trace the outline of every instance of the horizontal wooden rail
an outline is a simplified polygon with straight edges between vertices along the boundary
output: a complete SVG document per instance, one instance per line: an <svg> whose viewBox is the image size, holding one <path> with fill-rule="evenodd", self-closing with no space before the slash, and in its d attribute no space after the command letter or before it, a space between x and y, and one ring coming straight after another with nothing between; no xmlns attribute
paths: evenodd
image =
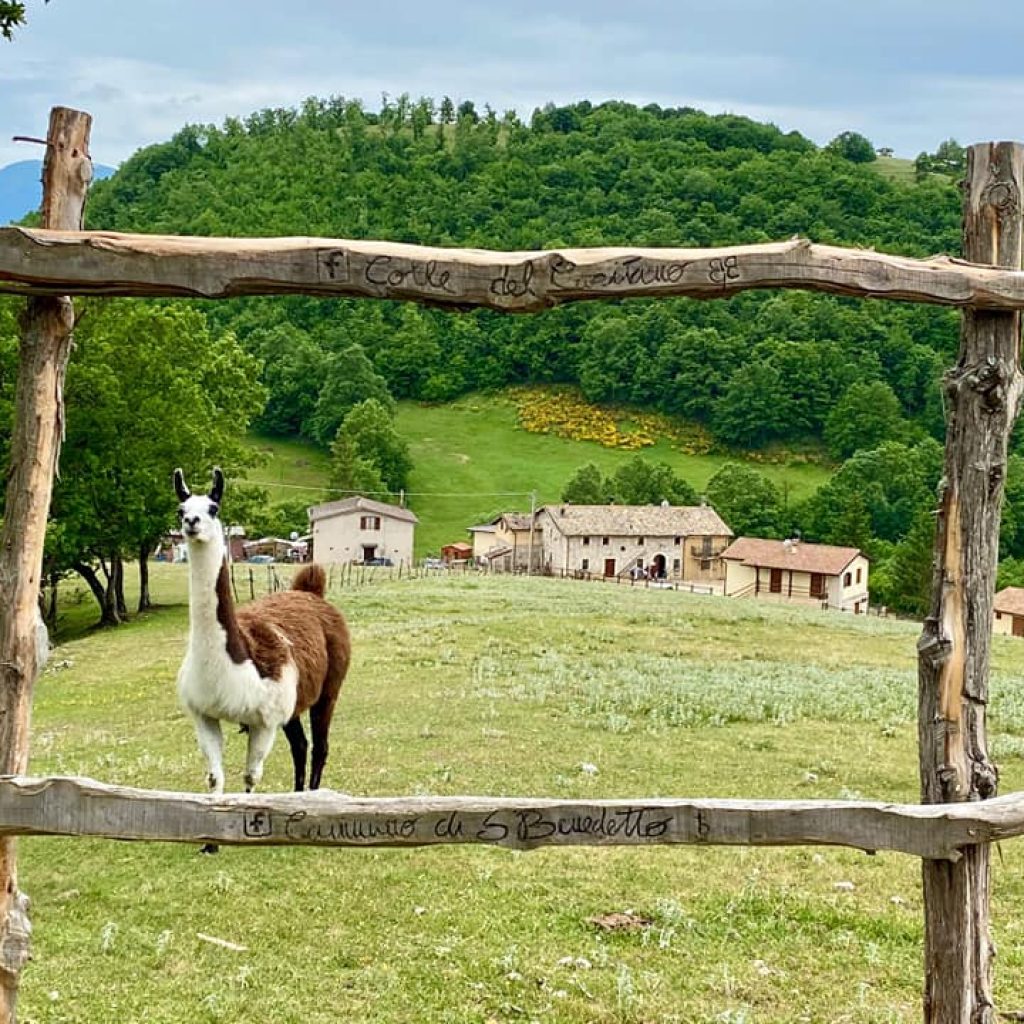
<svg viewBox="0 0 1024 1024"><path fill-rule="evenodd" d="M876 802L704 799L571 800L481 797L364 798L323 790L311 793L214 795L144 790L110 785L85 778L0 776L0 835L94 836L114 839L249 845L406 846L471 843L526 849L556 845L834 845L901 852L929 859L958 860L961 848L1024 834L1024 792L981 802L940 805L905 805Z"/></svg>
<svg viewBox="0 0 1024 1024"><path fill-rule="evenodd" d="M841 295L1004 310L1024 309L1024 272L993 268L941 256L922 260L865 250L819 245L803 240L703 249L598 248L524 252L434 248L390 242L294 238L219 238L62 231L9 227L0 229L0 291L26 295L85 295L220 298L237 296L300 293L322 296L402 299L455 307L482 307L509 312L530 312L570 301L638 297L722 298L750 288L804 288Z"/></svg>

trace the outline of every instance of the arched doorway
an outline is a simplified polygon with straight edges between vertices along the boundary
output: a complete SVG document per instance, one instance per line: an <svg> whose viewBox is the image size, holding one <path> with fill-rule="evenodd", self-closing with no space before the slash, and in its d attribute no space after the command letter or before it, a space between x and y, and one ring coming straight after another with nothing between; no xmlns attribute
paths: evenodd
<svg viewBox="0 0 1024 1024"><path fill-rule="evenodd" d="M658 554L653 557L651 564L651 572L652 578L663 579L667 577L666 566L666 556L662 554Z"/></svg>

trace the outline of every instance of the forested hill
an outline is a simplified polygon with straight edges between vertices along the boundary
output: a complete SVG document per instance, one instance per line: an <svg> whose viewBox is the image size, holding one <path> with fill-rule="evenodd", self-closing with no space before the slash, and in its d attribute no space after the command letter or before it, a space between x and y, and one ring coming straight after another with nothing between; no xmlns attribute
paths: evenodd
<svg viewBox="0 0 1024 1024"><path fill-rule="evenodd" d="M743 118L614 102L538 110L528 123L463 106L402 98L373 114L343 99L309 100L298 110L267 110L215 127L186 127L168 142L141 150L95 190L87 213L91 227L156 233L327 236L508 249L601 245L692 246L778 240L794 235L920 256L959 248L959 203L952 177L933 175L910 185L891 182L835 145L820 149L802 136ZM726 444L747 447L828 434L829 414L839 403L886 412L886 431L939 432L937 380L955 347L956 315L932 308L848 301L799 293L749 293L724 303L673 300L577 305L522 319L489 313L451 314L400 304L282 298L206 305L217 327L233 327L244 346L265 360L270 399L260 426L329 444L353 399L338 380L382 375L392 396L439 400L512 382L578 382L591 400L636 403L703 421Z"/></svg>

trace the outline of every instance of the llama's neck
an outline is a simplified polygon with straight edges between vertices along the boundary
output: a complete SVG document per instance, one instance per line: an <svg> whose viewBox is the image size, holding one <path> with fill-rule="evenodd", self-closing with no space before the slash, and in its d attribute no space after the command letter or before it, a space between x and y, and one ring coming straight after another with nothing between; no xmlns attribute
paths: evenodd
<svg viewBox="0 0 1024 1024"><path fill-rule="evenodd" d="M194 647L226 644L227 654L237 663L244 661L248 655L246 645L239 628L232 596L226 560L226 549L222 539L218 537L206 543L192 542L188 548L190 575L189 605L190 613L190 642Z"/></svg>

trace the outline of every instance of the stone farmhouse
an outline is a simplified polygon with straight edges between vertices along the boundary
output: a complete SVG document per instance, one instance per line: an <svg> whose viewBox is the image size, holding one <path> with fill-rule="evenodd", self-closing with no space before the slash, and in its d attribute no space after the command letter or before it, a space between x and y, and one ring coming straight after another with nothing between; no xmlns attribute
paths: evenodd
<svg viewBox="0 0 1024 1024"><path fill-rule="evenodd" d="M993 633L1000 635L1010 635L1024 638L1024 588L1016 587L1006 587L994 595Z"/></svg>
<svg viewBox="0 0 1024 1024"><path fill-rule="evenodd" d="M725 566L725 596L754 598L802 603L857 613L868 612L868 559L859 549L803 542L798 540L776 540L742 537L732 542L721 556Z"/></svg>
<svg viewBox="0 0 1024 1024"><path fill-rule="evenodd" d="M323 563L369 563L384 559L396 564L412 565L415 526L419 520L409 509L357 496L316 506L308 509L312 532L312 558Z"/></svg>
<svg viewBox="0 0 1024 1024"><path fill-rule="evenodd" d="M661 579L710 582L722 579L724 572L721 557L733 533L711 506L635 506L562 504L542 507L537 513L537 523L542 534L544 570L559 574L617 577L643 573Z"/></svg>
<svg viewBox="0 0 1024 1024"><path fill-rule="evenodd" d="M487 523L469 528L473 543L472 557L498 571L524 571L529 567L532 553L533 569L537 570L543 563L542 537L533 517L530 513L506 512Z"/></svg>

